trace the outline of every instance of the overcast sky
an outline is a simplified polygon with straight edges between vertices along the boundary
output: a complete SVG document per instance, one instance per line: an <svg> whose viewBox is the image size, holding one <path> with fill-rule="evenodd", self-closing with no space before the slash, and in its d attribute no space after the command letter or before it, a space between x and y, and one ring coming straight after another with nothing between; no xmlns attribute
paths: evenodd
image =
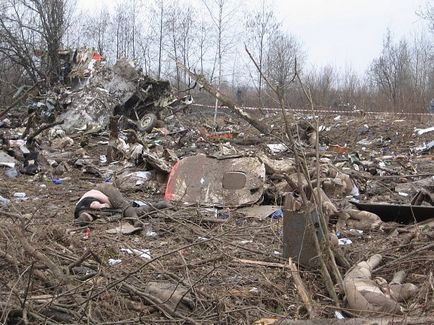
<svg viewBox="0 0 434 325"><path fill-rule="evenodd" d="M275 13L287 32L294 34L302 44L307 56L307 63L316 66L331 65L343 72L348 66L361 75L365 72L373 58L380 54L384 35L389 28L396 40L405 37L410 40L414 34L425 30L424 21L415 14L428 0L269 0ZM109 0L77 0L79 8L94 10L107 5L112 6L115 1ZM261 0L234 0L243 3L239 8L244 11L252 10ZM184 3L189 2L201 6L201 0L178 0ZM150 0L144 0L145 4Z"/></svg>
<svg viewBox="0 0 434 325"><path fill-rule="evenodd" d="M274 6L279 17L287 30L295 35L301 40L308 55L308 62L317 65L323 65L330 64L342 70L347 66L351 65L356 72L363 73L374 58L381 52L383 37L388 27L396 39L403 37L410 39L415 32L422 32L424 28L424 21L414 13L424 4L426 0L274 0Z"/></svg>

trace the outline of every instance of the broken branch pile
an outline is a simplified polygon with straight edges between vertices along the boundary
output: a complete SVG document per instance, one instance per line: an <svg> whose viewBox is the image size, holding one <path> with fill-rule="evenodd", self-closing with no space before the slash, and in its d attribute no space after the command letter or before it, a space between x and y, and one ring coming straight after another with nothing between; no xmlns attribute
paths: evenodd
<svg viewBox="0 0 434 325"><path fill-rule="evenodd" d="M241 114L218 113L215 126L212 114L189 106L190 97L177 99L171 95L169 83L151 79L124 61L111 68L88 57L86 76L79 75L79 66L60 92L47 91L8 111L5 117L10 121L1 124L0 177L0 319L2 323L169 323L288 324L296 320L362 317L431 318L434 311L434 251L431 243L434 237L432 197L434 190L430 121L425 122L331 116L316 120L312 116L295 114L283 124L281 114L270 115L255 123ZM74 221L74 209L84 193L108 182L117 187L128 200L128 207L88 208L91 218L82 224ZM45 113L51 116L42 121Z"/></svg>

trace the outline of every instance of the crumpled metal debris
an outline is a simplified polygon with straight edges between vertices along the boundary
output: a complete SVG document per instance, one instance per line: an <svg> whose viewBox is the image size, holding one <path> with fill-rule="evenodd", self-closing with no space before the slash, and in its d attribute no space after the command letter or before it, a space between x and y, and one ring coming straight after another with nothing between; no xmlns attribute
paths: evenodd
<svg viewBox="0 0 434 325"><path fill-rule="evenodd" d="M165 199L171 201L177 201L189 205L217 206L222 207L236 207L255 203L259 201L263 195L265 176L265 166L258 158L252 157L232 158L219 160L202 154L195 156L187 157L177 162L173 168L170 174L166 189Z"/></svg>

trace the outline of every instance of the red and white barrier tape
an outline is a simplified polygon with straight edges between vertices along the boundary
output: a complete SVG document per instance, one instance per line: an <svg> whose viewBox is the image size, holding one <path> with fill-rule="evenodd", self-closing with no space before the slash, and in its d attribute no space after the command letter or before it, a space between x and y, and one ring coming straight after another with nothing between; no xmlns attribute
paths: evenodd
<svg viewBox="0 0 434 325"><path fill-rule="evenodd" d="M367 111L353 110L355 111L350 110L346 111L342 110L338 110L322 109L313 111L309 109L291 109L287 111L303 113L312 113L319 114L323 113L342 114L360 114L360 113L372 115L395 115L418 116L423 116L434 117L434 113L428 113L406 112L383 112ZM211 105L197 104L196 103L191 106L199 107L210 108L214 109L216 107ZM274 111L279 112L282 110L279 108L273 108L265 107L260 109L264 111ZM240 107L241 109L246 110L260 110L258 107ZM226 106L218 106L220 107L224 107Z"/></svg>

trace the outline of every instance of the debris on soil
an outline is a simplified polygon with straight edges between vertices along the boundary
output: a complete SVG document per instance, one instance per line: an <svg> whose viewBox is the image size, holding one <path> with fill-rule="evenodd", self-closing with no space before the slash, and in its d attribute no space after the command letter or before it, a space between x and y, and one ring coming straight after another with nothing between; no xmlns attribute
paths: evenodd
<svg viewBox="0 0 434 325"><path fill-rule="evenodd" d="M71 71L62 84L25 99L0 116L0 270L0 319L2 323L108 323L283 324L315 317L321 319L350 318L358 315L375 318L380 316L430 319L434 316L434 215L433 210L434 172L432 120L390 120L390 116L315 116L293 113L289 128L297 135L296 147L300 149L307 168L301 172L292 145L285 142L287 132L280 114L270 113L262 118L242 114L240 107L232 107L216 117L220 128L216 130L211 112L194 106L190 95L178 99L172 94L169 82L145 76L129 62L121 59L112 67L91 50L64 53L71 61ZM316 232L321 240L330 240L344 284L335 288L340 306L332 304L317 261L318 256L312 234ZM327 218L325 228L320 222L318 210ZM309 215L301 208L307 204L314 207ZM310 296L300 295L301 282ZM319 122L319 138L313 122ZM403 284L405 273L408 283Z"/></svg>

